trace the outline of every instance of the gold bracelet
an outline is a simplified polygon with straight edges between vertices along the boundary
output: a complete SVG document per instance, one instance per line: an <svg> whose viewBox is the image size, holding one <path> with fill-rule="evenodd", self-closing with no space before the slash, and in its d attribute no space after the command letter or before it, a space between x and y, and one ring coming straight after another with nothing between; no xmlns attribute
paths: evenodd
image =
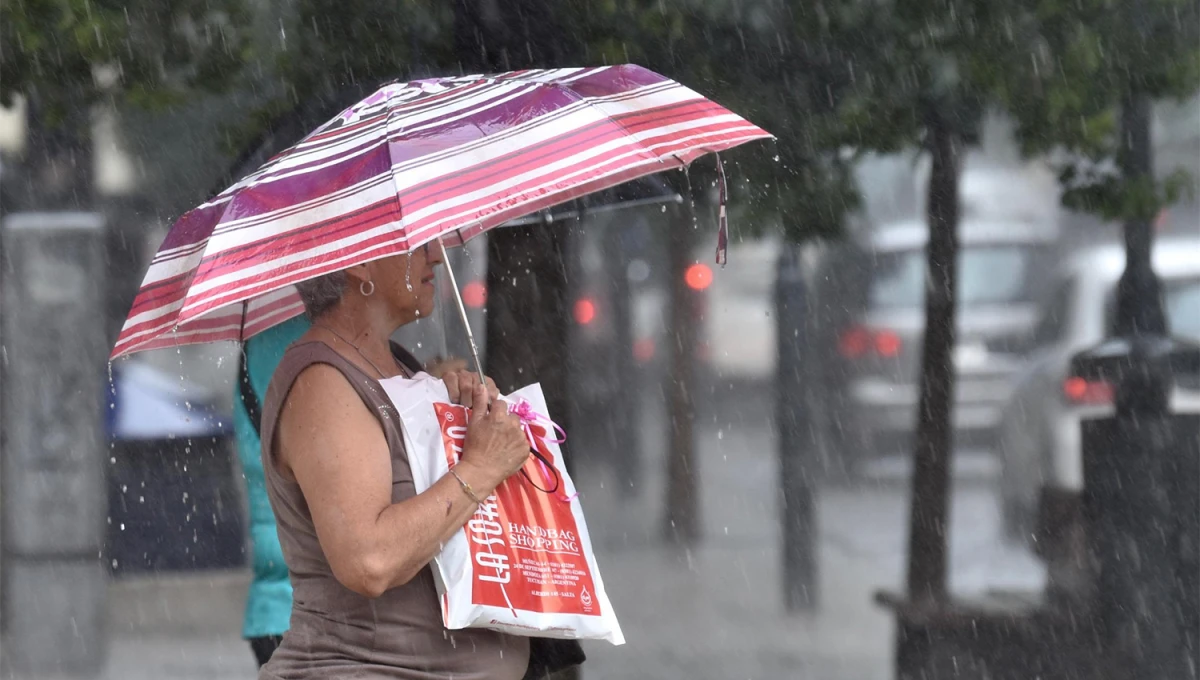
<svg viewBox="0 0 1200 680"><path fill-rule="evenodd" d="M470 484L465 481L452 467L448 470L452 476L457 480L460 486L469 499L479 506L483 505L483 503L474 492Z"/></svg>

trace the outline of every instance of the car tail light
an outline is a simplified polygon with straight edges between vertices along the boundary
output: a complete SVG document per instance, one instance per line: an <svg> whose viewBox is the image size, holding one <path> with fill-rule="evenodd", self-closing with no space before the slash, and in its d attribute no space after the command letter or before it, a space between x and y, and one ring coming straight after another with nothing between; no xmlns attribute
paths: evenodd
<svg viewBox="0 0 1200 680"><path fill-rule="evenodd" d="M577 300L574 306L574 319L581 325L587 325L594 321L596 314L596 307L594 302L589 298L584 298Z"/></svg>
<svg viewBox="0 0 1200 680"><path fill-rule="evenodd" d="M903 342L899 335L889 330L874 330L861 326L853 326L841 333L838 340L838 349L841 356L848 359L859 359L871 355L887 358L895 358L899 355L903 347Z"/></svg>
<svg viewBox="0 0 1200 680"><path fill-rule="evenodd" d="M871 334L866 328L856 326L846 330L839 336L838 345L839 352L845 359L857 359L866 355L871 350Z"/></svg>
<svg viewBox="0 0 1200 680"><path fill-rule="evenodd" d="M654 340L649 338L643 338L636 341L633 346L633 356L638 363L646 363L650 361L654 358L656 352L656 348Z"/></svg>
<svg viewBox="0 0 1200 680"><path fill-rule="evenodd" d="M1103 405L1112 404L1114 397L1114 388L1110 383L1099 381L1090 381L1084 378L1076 376L1067 378L1063 384L1063 394L1068 403L1075 405Z"/></svg>
<svg viewBox="0 0 1200 680"><path fill-rule="evenodd" d="M894 358L898 356L902 348L902 342L899 336L895 333L891 331L880 331L874 334L874 348L878 355L885 358Z"/></svg>

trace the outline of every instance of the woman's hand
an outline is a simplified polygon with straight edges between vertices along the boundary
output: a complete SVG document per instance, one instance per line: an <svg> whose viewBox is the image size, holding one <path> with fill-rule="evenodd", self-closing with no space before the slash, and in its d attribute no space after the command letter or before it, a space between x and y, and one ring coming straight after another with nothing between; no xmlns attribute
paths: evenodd
<svg viewBox="0 0 1200 680"><path fill-rule="evenodd" d="M473 410L479 409L486 411L488 404L499 397L499 392L493 380L489 378L486 379L486 398L481 402L475 400L476 389L481 386L478 374L464 370L453 370L445 373L442 377L452 403L459 404Z"/></svg>
<svg viewBox="0 0 1200 680"><path fill-rule="evenodd" d="M508 413L506 401L496 401L491 407L484 406L474 409L468 427L460 466L464 464L478 468L487 475L489 491L520 469L529 457L529 444L517 416ZM487 404L488 389L477 383L471 400L475 403Z"/></svg>
<svg viewBox="0 0 1200 680"><path fill-rule="evenodd" d="M456 358L445 358L437 357L426 364L424 371L435 378L444 378L448 373L467 370L467 363L465 360Z"/></svg>

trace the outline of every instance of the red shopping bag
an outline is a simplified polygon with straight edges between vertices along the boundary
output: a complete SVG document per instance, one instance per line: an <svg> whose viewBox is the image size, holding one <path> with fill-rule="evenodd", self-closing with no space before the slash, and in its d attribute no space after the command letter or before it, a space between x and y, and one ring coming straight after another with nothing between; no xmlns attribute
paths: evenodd
<svg viewBox="0 0 1200 680"><path fill-rule="evenodd" d="M504 398L524 424L532 453L522 470L501 484L435 558L435 570L446 628L483 627L528 636L605 639L620 645L624 641L599 573L574 485L562 462L561 437L548 415L540 386L531 385ZM467 409L450 403L442 382L420 376L414 380L393 379L382 383L400 413L410 465L418 493L428 488L457 464L462 452L470 415Z"/></svg>

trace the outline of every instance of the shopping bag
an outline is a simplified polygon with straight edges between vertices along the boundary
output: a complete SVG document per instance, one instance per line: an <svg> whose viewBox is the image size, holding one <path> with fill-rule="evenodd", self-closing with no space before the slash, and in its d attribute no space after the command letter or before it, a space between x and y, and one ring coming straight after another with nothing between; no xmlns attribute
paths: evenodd
<svg viewBox="0 0 1200 680"><path fill-rule="evenodd" d="M467 524L449 540L434 560L434 571L446 628L482 627L519 635L571 639L601 639L623 645L623 636L603 586L590 541L579 498L562 461L562 433L550 419L540 385L534 384L510 394L492 406L504 404L521 418L532 453L522 470L505 481L487 498ZM421 374L414 379L392 378L381 383L399 413L407 454L417 493L424 492L456 466L463 451L470 411L450 402L443 382Z"/></svg>

